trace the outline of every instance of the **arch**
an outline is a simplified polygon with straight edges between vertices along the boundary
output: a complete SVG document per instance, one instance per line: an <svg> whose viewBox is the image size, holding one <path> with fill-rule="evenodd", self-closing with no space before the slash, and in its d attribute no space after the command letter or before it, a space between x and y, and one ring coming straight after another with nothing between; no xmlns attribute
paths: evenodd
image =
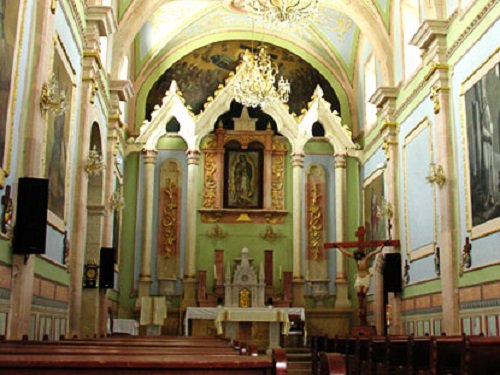
<svg viewBox="0 0 500 375"><path fill-rule="evenodd" d="M340 12L345 14L352 19L373 45L377 59L380 63L382 68L382 74L386 85L392 85L393 81L393 54L391 42L383 21L374 5L369 5L361 1L357 2L349 0L339 0L325 5ZM119 70L119 64L123 56L127 55L134 38L148 18L154 11L169 1L169 0L134 0L127 9L119 24L118 31L114 36L113 53L114 59L111 74L113 75L112 79L117 79L116 75ZM219 5L215 2L214 7Z"/></svg>

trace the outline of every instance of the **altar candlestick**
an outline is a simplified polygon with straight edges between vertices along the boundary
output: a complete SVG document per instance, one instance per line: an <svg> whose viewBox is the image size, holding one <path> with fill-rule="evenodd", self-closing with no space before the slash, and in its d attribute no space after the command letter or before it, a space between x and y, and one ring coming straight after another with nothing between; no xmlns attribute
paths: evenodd
<svg viewBox="0 0 500 375"><path fill-rule="evenodd" d="M215 279L217 279L217 271L215 263L213 267L214 280Z"/></svg>

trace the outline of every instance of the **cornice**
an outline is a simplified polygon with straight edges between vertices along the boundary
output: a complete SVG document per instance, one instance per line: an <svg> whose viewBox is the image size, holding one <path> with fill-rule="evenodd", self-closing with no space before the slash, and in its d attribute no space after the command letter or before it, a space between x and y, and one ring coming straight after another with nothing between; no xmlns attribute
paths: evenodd
<svg viewBox="0 0 500 375"><path fill-rule="evenodd" d="M134 95L135 94L132 82L129 80L114 80L109 82L110 91L115 93L117 94L120 101L126 102L130 100Z"/></svg>
<svg viewBox="0 0 500 375"><path fill-rule="evenodd" d="M398 88L396 87L378 87L376 91L374 93L369 99L370 103L374 104L378 108L382 108L387 101L396 99L398 94Z"/></svg>
<svg viewBox="0 0 500 375"><path fill-rule="evenodd" d="M487 1L486 6L481 9L481 10L467 26L465 29L455 41L447 50L447 57L450 58L469 35L472 31L484 18L489 11L495 7L498 2L496 1Z"/></svg>
<svg viewBox="0 0 500 375"><path fill-rule="evenodd" d="M108 6L89 6L87 9L87 22L95 22L98 28L100 36L107 36L116 32L118 27L114 13L112 7Z"/></svg>
<svg viewBox="0 0 500 375"><path fill-rule="evenodd" d="M437 37L441 37L445 38L447 34L448 30L448 20L434 20L428 19L424 20L411 40L411 44L416 46L425 51L429 46Z"/></svg>

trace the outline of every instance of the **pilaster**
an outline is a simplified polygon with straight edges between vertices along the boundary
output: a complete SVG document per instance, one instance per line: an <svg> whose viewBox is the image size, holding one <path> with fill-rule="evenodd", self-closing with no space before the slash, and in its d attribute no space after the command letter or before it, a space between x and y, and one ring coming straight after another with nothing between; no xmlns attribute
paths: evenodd
<svg viewBox="0 0 500 375"><path fill-rule="evenodd" d="M141 264L139 280L139 297L150 295L151 277L151 259L152 249L153 223L154 189L155 171L157 152L153 150L143 150L144 172L143 199L142 232L141 255Z"/></svg>
<svg viewBox="0 0 500 375"><path fill-rule="evenodd" d="M303 179L304 155L303 153L294 153L291 157L291 161L293 174L292 178L293 210L293 282L293 306L304 306L305 302L304 297L304 280L302 272L302 228L303 224L302 215L302 209L303 187L304 183Z"/></svg>
<svg viewBox="0 0 500 375"><path fill-rule="evenodd" d="M335 204L336 214L335 218L336 228L336 235L335 240L338 242L345 240L345 225L347 222L347 208L346 204L347 198L347 154L335 154L334 157L335 179ZM336 258L336 291L335 308L342 308L351 307L348 297L348 284L346 268L346 257L340 252L334 249Z"/></svg>
<svg viewBox="0 0 500 375"><path fill-rule="evenodd" d="M443 331L449 334L460 334L458 286L457 256L460 252L457 246L455 235L456 230L453 185L448 182L456 172L454 172L452 140L454 136L452 128L449 91L449 71L446 56L447 21L427 20L419 29L415 37L415 43L422 49L424 60L430 68L425 77L430 87L429 98L433 102L434 108L435 137L436 143L436 156L435 165L440 166L446 179L444 183L436 185L439 205L438 205L440 221L439 225L438 240L440 249L441 269L442 306L443 314Z"/></svg>
<svg viewBox="0 0 500 375"><path fill-rule="evenodd" d="M200 159L200 151L192 149L187 151L188 176L187 177L187 205L186 209L187 215L187 219L186 232L192 234L196 233L197 205L198 205L197 192L198 172ZM186 248L185 271L183 287L184 291L182 305L183 308L196 305L196 235L188 235L186 238Z"/></svg>

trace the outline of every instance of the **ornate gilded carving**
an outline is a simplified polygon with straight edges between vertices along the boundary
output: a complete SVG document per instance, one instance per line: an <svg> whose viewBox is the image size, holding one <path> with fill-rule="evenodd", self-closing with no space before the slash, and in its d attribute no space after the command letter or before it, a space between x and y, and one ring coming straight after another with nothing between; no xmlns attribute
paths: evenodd
<svg viewBox="0 0 500 375"><path fill-rule="evenodd" d="M265 240L269 242L273 242L280 237L281 237L281 234L275 231L271 225L268 225L264 231L260 233L260 237Z"/></svg>
<svg viewBox="0 0 500 375"><path fill-rule="evenodd" d="M323 228L322 211L320 203L320 198L317 185L313 184L310 189L310 202L308 216L308 241L309 249L311 257L314 261L319 259L321 250L323 246Z"/></svg>
<svg viewBox="0 0 500 375"><path fill-rule="evenodd" d="M433 101L434 107L434 113L437 114L439 113L441 108L440 105L439 95L440 87L436 85L435 85L431 87L430 99Z"/></svg>
<svg viewBox="0 0 500 375"><path fill-rule="evenodd" d="M284 155L274 156L272 160L271 173L272 171L271 194L271 202L273 210L283 210L284 208Z"/></svg>
<svg viewBox="0 0 500 375"><path fill-rule="evenodd" d="M216 193L216 186L217 186L215 178L216 167L216 163L215 158L213 153L206 153L204 161L204 168L205 174L204 181L203 204L203 208L214 208L217 194Z"/></svg>
<svg viewBox="0 0 500 375"><path fill-rule="evenodd" d="M177 238L176 234L177 228L177 186L175 182L169 179L162 193L164 194L164 205L162 215L161 224L163 229L164 243L163 254L168 258L174 254L177 246Z"/></svg>
<svg viewBox="0 0 500 375"><path fill-rule="evenodd" d="M227 237L227 232L226 232L217 224L215 224L212 228L212 229L207 232L206 235L210 238L214 240L218 240L223 239L226 237Z"/></svg>

